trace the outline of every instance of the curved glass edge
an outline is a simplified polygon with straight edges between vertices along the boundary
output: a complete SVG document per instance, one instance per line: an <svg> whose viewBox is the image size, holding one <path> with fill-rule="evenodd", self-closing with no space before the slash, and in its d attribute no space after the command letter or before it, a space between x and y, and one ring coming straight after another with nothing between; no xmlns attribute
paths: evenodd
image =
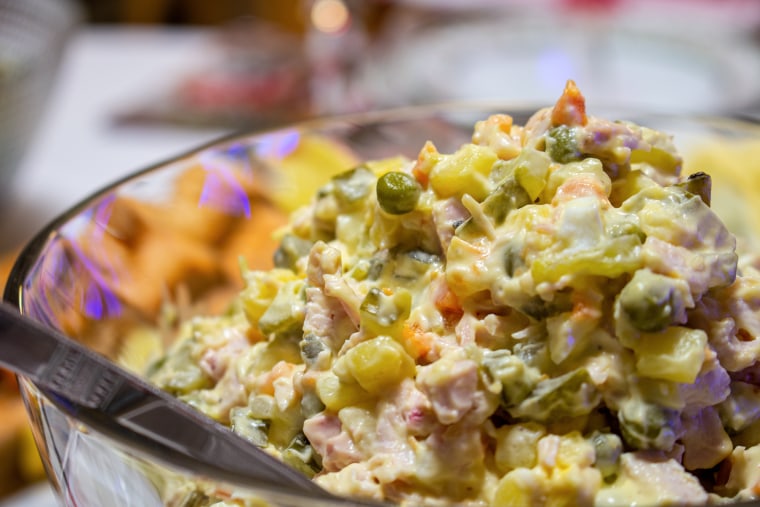
<svg viewBox="0 0 760 507"><path fill-rule="evenodd" d="M491 113L502 112L513 115L517 124L523 122L539 108L489 102L418 106L308 120L291 126L274 128L251 133L236 133L205 144L190 151L129 174L86 197L53 220L28 242L18 257L9 275L2 300L17 306L23 313L28 313L24 306L22 295L24 284L42 253L54 242L61 227L83 213L94 212L92 203L105 201L124 185L166 168L199 159L229 158L233 160L248 156L254 151L253 157L267 159L287 157L289 149L297 145L297 138L307 132L349 138L347 149L354 151L360 160L393 154L394 143L418 149L428 139L438 134L444 137L436 140L439 150L454 149L465 139L462 135L470 132L473 122ZM623 118L645 125L650 124L668 132L670 124L683 128L685 123L701 131L711 131L727 138L760 136L760 124L739 117L675 116L644 111L626 111L604 106L591 113L600 116ZM390 123L428 122L436 119L433 126L454 126L465 130L448 137L444 132L431 132L410 128L405 132L413 137L385 136L382 128ZM363 137L379 136L382 143L375 139L363 146Z"/></svg>
<svg viewBox="0 0 760 507"><path fill-rule="evenodd" d="M501 102L475 102L421 105L306 120L293 125L276 127L259 131L235 133L211 141L186 152L137 170L90 194L52 220L33 237L22 250L10 273L2 299L24 311L19 291L32 266L47 245L53 232L86 208L93 201L103 197L125 183L165 167L216 148L223 151L227 145L233 150L258 139L274 139L304 132L322 132L326 134L354 129L360 126L365 130L373 125L390 121L399 122L440 117L469 129L473 120L492 113L501 112L513 115L517 124L523 121L544 105L513 104ZM760 135L760 124L750 117L740 114L729 117L723 117L704 115L676 116L644 110L631 111L608 105L599 105L590 113L599 116L608 116L611 111L614 117L647 124L664 125L675 123L681 126L687 123L733 136L738 135L752 137Z"/></svg>

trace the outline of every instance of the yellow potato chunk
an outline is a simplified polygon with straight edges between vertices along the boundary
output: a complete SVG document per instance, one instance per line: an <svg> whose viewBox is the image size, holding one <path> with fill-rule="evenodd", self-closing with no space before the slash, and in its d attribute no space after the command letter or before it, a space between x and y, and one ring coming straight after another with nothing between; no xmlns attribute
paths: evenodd
<svg viewBox="0 0 760 507"><path fill-rule="evenodd" d="M574 466L585 467L589 467L593 465L595 457L593 445L578 432L574 431L563 436L560 440L560 443L557 455L557 466L567 468Z"/></svg>
<svg viewBox="0 0 760 507"><path fill-rule="evenodd" d="M693 383L703 364L705 357L705 348L707 341L707 336L705 332L699 329L692 329L674 326L657 333L643 333L634 347L637 358L636 366L637 370L642 376L683 383Z"/></svg>
<svg viewBox="0 0 760 507"><path fill-rule="evenodd" d="M499 482L494 494L492 505L495 507L519 507L543 505L547 490L546 479L543 475L531 469L523 468L518 468L506 474Z"/></svg>
<svg viewBox="0 0 760 507"><path fill-rule="evenodd" d="M405 379L413 376L415 372L415 363L400 344L387 336L380 336L361 343L348 351L345 356L346 367L351 375L363 389L372 394L378 395Z"/></svg>
<svg viewBox="0 0 760 507"><path fill-rule="evenodd" d="M497 443L494 457L497 468L502 473L519 467L531 468L537 464L537 452L536 447L539 439L545 435L546 431L544 427L536 423L529 422L520 424L504 426L498 429L496 435Z"/></svg>
<svg viewBox="0 0 760 507"><path fill-rule="evenodd" d="M328 410L337 411L345 407L357 405L368 399L371 395L359 385L342 382L333 372L327 372L318 379L316 383L316 391L318 396Z"/></svg>
<svg viewBox="0 0 760 507"><path fill-rule="evenodd" d="M435 192L442 197L460 197L465 193L469 194L477 200L482 202L491 190L491 184L488 177L493 165L497 160L497 156L493 150L487 147L474 145L466 145L452 155L442 156L440 160L432 169L430 175L430 184Z"/></svg>

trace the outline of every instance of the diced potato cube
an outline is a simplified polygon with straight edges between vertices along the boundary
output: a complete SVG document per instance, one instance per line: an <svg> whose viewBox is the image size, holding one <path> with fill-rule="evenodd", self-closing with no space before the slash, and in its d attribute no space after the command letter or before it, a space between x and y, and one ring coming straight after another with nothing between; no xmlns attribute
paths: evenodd
<svg viewBox="0 0 760 507"><path fill-rule="evenodd" d="M575 431L561 437L559 448L557 455L557 465L561 467L566 468L573 466L588 467L594 463L595 453L593 445L578 432Z"/></svg>
<svg viewBox="0 0 760 507"><path fill-rule="evenodd" d="M574 465L570 467L554 471L550 477L547 495L542 505L549 507L575 507L579 505L593 505L597 493L601 487L602 481L599 470L589 467L581 467Z"/></svg>
<svg viewBox="0 0 760 507"><path fill-rule="evenodd" d="M366 400L371 396L359 384L349 384L342 382L336 375L331 372L327 372L318 379L316 385L316 391L318 396L328 410L337 411L344 407L358 405Z"/></svg>
<svg viewBox="0 0 760 507"><path fill-rule="evenodd" d="M259 319L261 318L277 295L281 286L288 282L294 281L298 278L291 270L275 268L269 271L250 271L244 274L246 286L241 293L241 300L244 312L250 323L254 326L258 326Z"/></svg>
<svg viewBox="0 0 760 507"><path fill-rule="evenodd" d="M674 326L657 333L643 333L634 347L637 358L636 369L643 376L683 383L693 383L703 364L705 357L705 348L707 341L707 335L703 330Z"/></svg>
<svg viewBox="0 0 760 507"><path fill-rule="evenodd" d="M413 376L415 372L415 363L400 344L387 336L381 336L358 344L347 352L345 357L348 370L362 388L372 394L378 395L405 379Z"/></svg>
<svg viewBox="0 0 760 507"><path fill-rule="evenodd" d="M491 503L494 507L520 507L542 505L547 492L546 480L545 477L534 469L518 468L507 473L499 482L494 494L494 497Z"/></svg>
<svg viewBox="0 0 760 507"><path fill-rule="evenodd" d="M469 194L477 200L482 201L490 192L492 184L489 180L489 175L493 164L498 160L494 151L488 147L473 145L466 145L453 154L441 157L440 161L432 168L430 175L430 184L435 192L442 197L461 196L465 193Z"/></svg>
<svg viewBox="0 0 760 507"><path fill-rule="evenodd" d="M500 427L496 433L497 442L494 456L498 471L505 472L517 468L531 468L537 464L537 452L536 448L538 440L545 435L546 431L543 426L536 423L525 423L521 424L511 425Z"/></svg>

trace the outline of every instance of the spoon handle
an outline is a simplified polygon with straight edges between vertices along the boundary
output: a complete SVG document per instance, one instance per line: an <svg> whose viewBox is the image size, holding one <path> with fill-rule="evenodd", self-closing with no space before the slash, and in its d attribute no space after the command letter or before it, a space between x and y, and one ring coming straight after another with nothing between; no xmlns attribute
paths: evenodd
<svg viewBox="0 0 760 507"><path fill-rule="evenodd" d="M205 415L77 342L21 314L9 304L0 303L0 365L30 379L61 408L93 428L130 446L161 448L166 451L161 457L178 459L181 466L195 470L214 470L226 480L239 480L284 490L309 494L311 498L337 499L300 473Z"/></svg>

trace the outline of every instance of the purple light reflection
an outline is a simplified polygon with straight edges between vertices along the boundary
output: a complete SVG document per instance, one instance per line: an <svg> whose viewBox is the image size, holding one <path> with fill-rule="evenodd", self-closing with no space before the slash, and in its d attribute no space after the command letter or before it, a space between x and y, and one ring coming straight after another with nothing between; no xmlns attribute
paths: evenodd
<svg viewBox="0 0 760 507"><path fill-rule="evenodd" d="M244 216L248 218L251 216L251 205L249 196L236 176L240 171L239 162L229 160L224 153L210 151L199 155L200 163L206 172L206 176L198 203L198 207L208 207L235 216Z"/></svg>
<svg viewBox="0 0 760 507"><path fill-rule="evenodd" d="M301 136L299 131L292 129L259 136L253 146L241 142L230 144L222 150L209 150L197 156L207 174L199 201L199 207L208 207L235 216L251 217L251 206L250 197L238 178L241 176L254 178L258 176L251 160L280 160L290 155L299 147Z"/></svg>
<svg viewBox="0 0 760 507"><path fill-rule="evenodd" d="M251 216L251 206L249 198L246 192L234 178L229 177L224 172L218 171L209 171L207 175L199 201L199 207L207 206L224 212L236 216L242 215L248 218Z"/></svg>
<svg viewBox="0 0 760 507"><path fill-rule="evenodd" d="M300 143L301 135L299 131L292 129L291 130L281 131L259 137L258 142L254 148L256 156L266 159L281 159L293 153Z"/></svg>
<svg viewBox="0 0 760 507"><path fill-rule="evenodd" d="M249 159L249 146L241 142L233 143L228 146L225 151L227 156L240 162L247 162Z"/></svg>
<svg viewBox="0 0 760 507"><path fill-rule="evenodd" d="M58 328L54 312L50 303L56 299L47 296L51 288L56 292L58 278L50 273L59 273L65 264L65 253L58 248L59 242L54 242L48 247L46 255L42 257L32 269L24 283L23 302L26 313L42 323L54 328ZM52 269L47 265L53 264ZM52 277L52 283L49 282Z"/></svg>
<svg viewBox="0 0 760 507"><path fill-rule="evenodd" d="M86 242L91 252L103 253L104 238L109 235L108 226L116 195L109 194L65 225L60 230L61 237L67 239L68 254L60 255L59 264L53 267L53 273L45 273L57 286L57 292L74 307L81 310L88 318L99 319L120 315L122 309L118 296L108 287L119 284L118 269L113 264L114 260L103 254L99 259L91 259L81 245ZM67 274L72 274L71 287L59 285L62 278L63 269ZM71 300L71 296L76 295L76 289L82 290L81 301L77 302ZM110 285L106 277L105 272L111 280Z"/></svg>

